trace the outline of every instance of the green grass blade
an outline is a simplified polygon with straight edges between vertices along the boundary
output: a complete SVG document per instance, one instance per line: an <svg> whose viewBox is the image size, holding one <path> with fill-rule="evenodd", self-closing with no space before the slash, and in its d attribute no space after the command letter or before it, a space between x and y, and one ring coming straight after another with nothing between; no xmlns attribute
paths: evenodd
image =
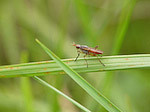
<svg viewBox="0 0 150 112"><path fill-rule="evenodd" d="M24 106L24 110L26 110L26 112L36 112L34 111L33 100L32 91L31 87L31 83L29 77L22 77L21 80L21 87L23 96Z"/></svg>
<svg viewBox="0 0 150 112"><path fill-rule="evenodd" d="M122 45L123 41L129 25L132 12L136 2L136 0L131 0L131 1L129 0L127 1L125 1L124 6L124 8L123 8L121 13L120 20L117 30L116 37L114 44L113 51L112 49L112 54L118 54Z"/></svg>
<svg viewBox="0 0 150 112"><path fill-rule="evenodd" d="M48 55L53 59L55 60L53 61L57 61L56 62L70 77L78 84L94 99L100 104L107 110L113 112L120 112L120 109L119 109L111 102L105 97L100 93L91 85L76 72L63 62L51 51L38 40L36 40Z"/></svg>
<svg viewBox="0 0 150 112"><path fill-rule="evenodd" d="M30 78L28 77L21 77L20 82L22 93L23 103L24 101L23 105L24 103L24 107L23 107L26 112L35 112L33 104L34 104L32 92ZM28 52L27 51L23 51L21 55L21 62L28 62Z"/></svg>
<svg viewBox="0 0 150 112"><path fill-rule="evenodd" d="M119 20L119 23L117 27L117 30L114 42L114 46L111 48L113 48L112 50L112 54L119 54L119 52L122 46L126 33L127 32L130 21L134 6L135 6L136 0L127 0L122 3L124 3L123 6ZM113 76L113 72L107 72L105 76L103 87L103 92L104 90L108 97L109 92L110 93L113 80L114 74ZM101 108L100 110L102 110Z"/></svg>
<svg viewBox="0 0 150 112"><path fill-rule="evenodd" d="M46 86L51 89L53 90L59 94L63 96L71 102L77 106L81 109L85 111L86 112L92 112L86 108L74 100L63 93L54 87L49 84L43 80L36 76L33 76L33 78L45 86Z"/></svg>
<svg viewBox="0 0 150 112"><path fill-rule="evenodd" d="M101 57L101 61L105 64L105 67L100 64L98 60L97 62L97 57L91 57L87 58L88 63L89 67L87 69L86 64L84 58L79 58L75 63L74 59L67 59L61 60L65 63L70 66L76 71L79 73L96 72L109 71L122 70L137 69L150 68L150 54L140 54L136 55L125 55L109 56L105 56ZM46 75L65 74L65 73L62 68L59 67L58 64L53 61L42 61L40 62L26 63L11 65L4 66L0 66L0 78L5 78L14 77L33 76Z"/></svg>

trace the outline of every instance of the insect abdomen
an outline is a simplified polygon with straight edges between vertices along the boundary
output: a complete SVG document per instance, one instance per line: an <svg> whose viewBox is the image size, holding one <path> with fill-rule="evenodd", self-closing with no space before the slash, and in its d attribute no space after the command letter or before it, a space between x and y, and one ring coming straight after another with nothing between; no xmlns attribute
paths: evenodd
<svg viewBox="0 0 150 112"><path fill-rule="evenodd" d="M89 52L97 54L103 54L103 52L99 50L92 50L94 49L90 50Z"/></svg>

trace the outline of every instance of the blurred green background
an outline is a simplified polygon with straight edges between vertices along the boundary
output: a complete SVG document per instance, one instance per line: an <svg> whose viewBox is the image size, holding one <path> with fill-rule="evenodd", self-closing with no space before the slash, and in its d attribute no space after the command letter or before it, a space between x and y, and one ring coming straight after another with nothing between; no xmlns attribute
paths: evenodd
<svg viewBox="0 0 150 112"><path fill-rule="evenodd" d="M33 62L37 61L50 60L48 56L39 46L35 41L36 37L61 58L75 58L77 55L76 50L72 44L74 42L82 45L84 44L94 48L97 44L100 50L104 51L104 55L139 54L150 53L150 0L75 0L0 0L0 66L4 65L15 64L25 62ZM150 112L150 95L150 70L146 69L142 70L129 70L110 72L105 72L80 74L121 109L126 112ZM26 78L10 78L8 79L0 79L0 112L81 112L78 108L62 97L44 87L34 80ZM73 98L94 112L103 112L107 111L99 105L84 91L66 75L56 75L51 76L42 77L42 78ZM108 77L108 73L112 75L112 77ZM28 96L28 101L25 96Z"/></svg>

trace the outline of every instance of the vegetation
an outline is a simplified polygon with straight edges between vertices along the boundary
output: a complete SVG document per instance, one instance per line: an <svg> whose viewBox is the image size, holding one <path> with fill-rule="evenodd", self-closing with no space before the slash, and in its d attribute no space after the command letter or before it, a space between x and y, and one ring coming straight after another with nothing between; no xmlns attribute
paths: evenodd
<svg viewBox="0 0 150 112"><path fill-rule="evenodd" d="M119 111L136 112L149 112L150 98L150 87L149 83L150 79L149 73L150 63L150 48L149 50L150 33L149 14L146 12L149 10L150 2L147 0L139 1L141 0L110 0L106 1L102 0L99 1L73 0L74 1L66 0L57 1L53 0L15 0L11 1L3 0L0 3L0 67L0 111L15 112L65 112L76 112L80 111L93 112L104 112L108 111L115 112ZM98 62L97 57L86 57L89 65L87 69L86 62L82 56L75 62L74 60L77 55L76 48L71 44L74 42L82 45L87 45L91 47L98 45L100 50L104 51L103 57L99 57L105 65L105 67ZM37 38L37 42L34 40Z"/></svg>

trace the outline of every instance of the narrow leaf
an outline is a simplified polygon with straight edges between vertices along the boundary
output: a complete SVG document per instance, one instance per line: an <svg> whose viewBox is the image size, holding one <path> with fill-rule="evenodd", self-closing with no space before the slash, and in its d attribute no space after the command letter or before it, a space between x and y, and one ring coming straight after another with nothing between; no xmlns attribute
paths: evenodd
<svg viewBox="0 0 150 112"><path fill-rule="evenodd" d="M72 68L79 73L84 73L89 72L87 73L94 72L100 72L105 71L116 70L137 69L150 68L150 54L140 54L136 55L124 55L108 56L104 56L100 58L101 60L105 65L105 67L100 64L96 57L91 57L87 58L88 64L89 65L87 69L86 64L84 58L79 58L75 63L74 59L63 59L62 61L68 65ZM58 64L53 61L43 61L39 62L25 63L19 64L3 66L0 66L0 78L19 77L21 77L26 76L24 77L31 76L48 75L61 74L65 74L65 73L62 68L59 67Z"/></svg>
<svg viewBox="0 0 150 112"><path fill-rule="evenodd" d="M86 112L92 112L86 108L71 98L60 91L46 82L38 77L37 76L33 76L33 78L45 86L46 86L51 89L58 93L59 94L63 96L71 102L77 106L81 109L85 111Z"/></svg>
<svg viewBox="0 0 150 112"><path fill-rule="evenodd" d="M94 99L100 104L107 110L113 112L120 112L120 110L111 102L99 92L91 85L76 72L71 68L63 62L61 61L59 57L58 57L44 45L38 40L36 38L36 40L49 56L53 59L54 59L54 60L67 74L78 84Z"/></svg>

